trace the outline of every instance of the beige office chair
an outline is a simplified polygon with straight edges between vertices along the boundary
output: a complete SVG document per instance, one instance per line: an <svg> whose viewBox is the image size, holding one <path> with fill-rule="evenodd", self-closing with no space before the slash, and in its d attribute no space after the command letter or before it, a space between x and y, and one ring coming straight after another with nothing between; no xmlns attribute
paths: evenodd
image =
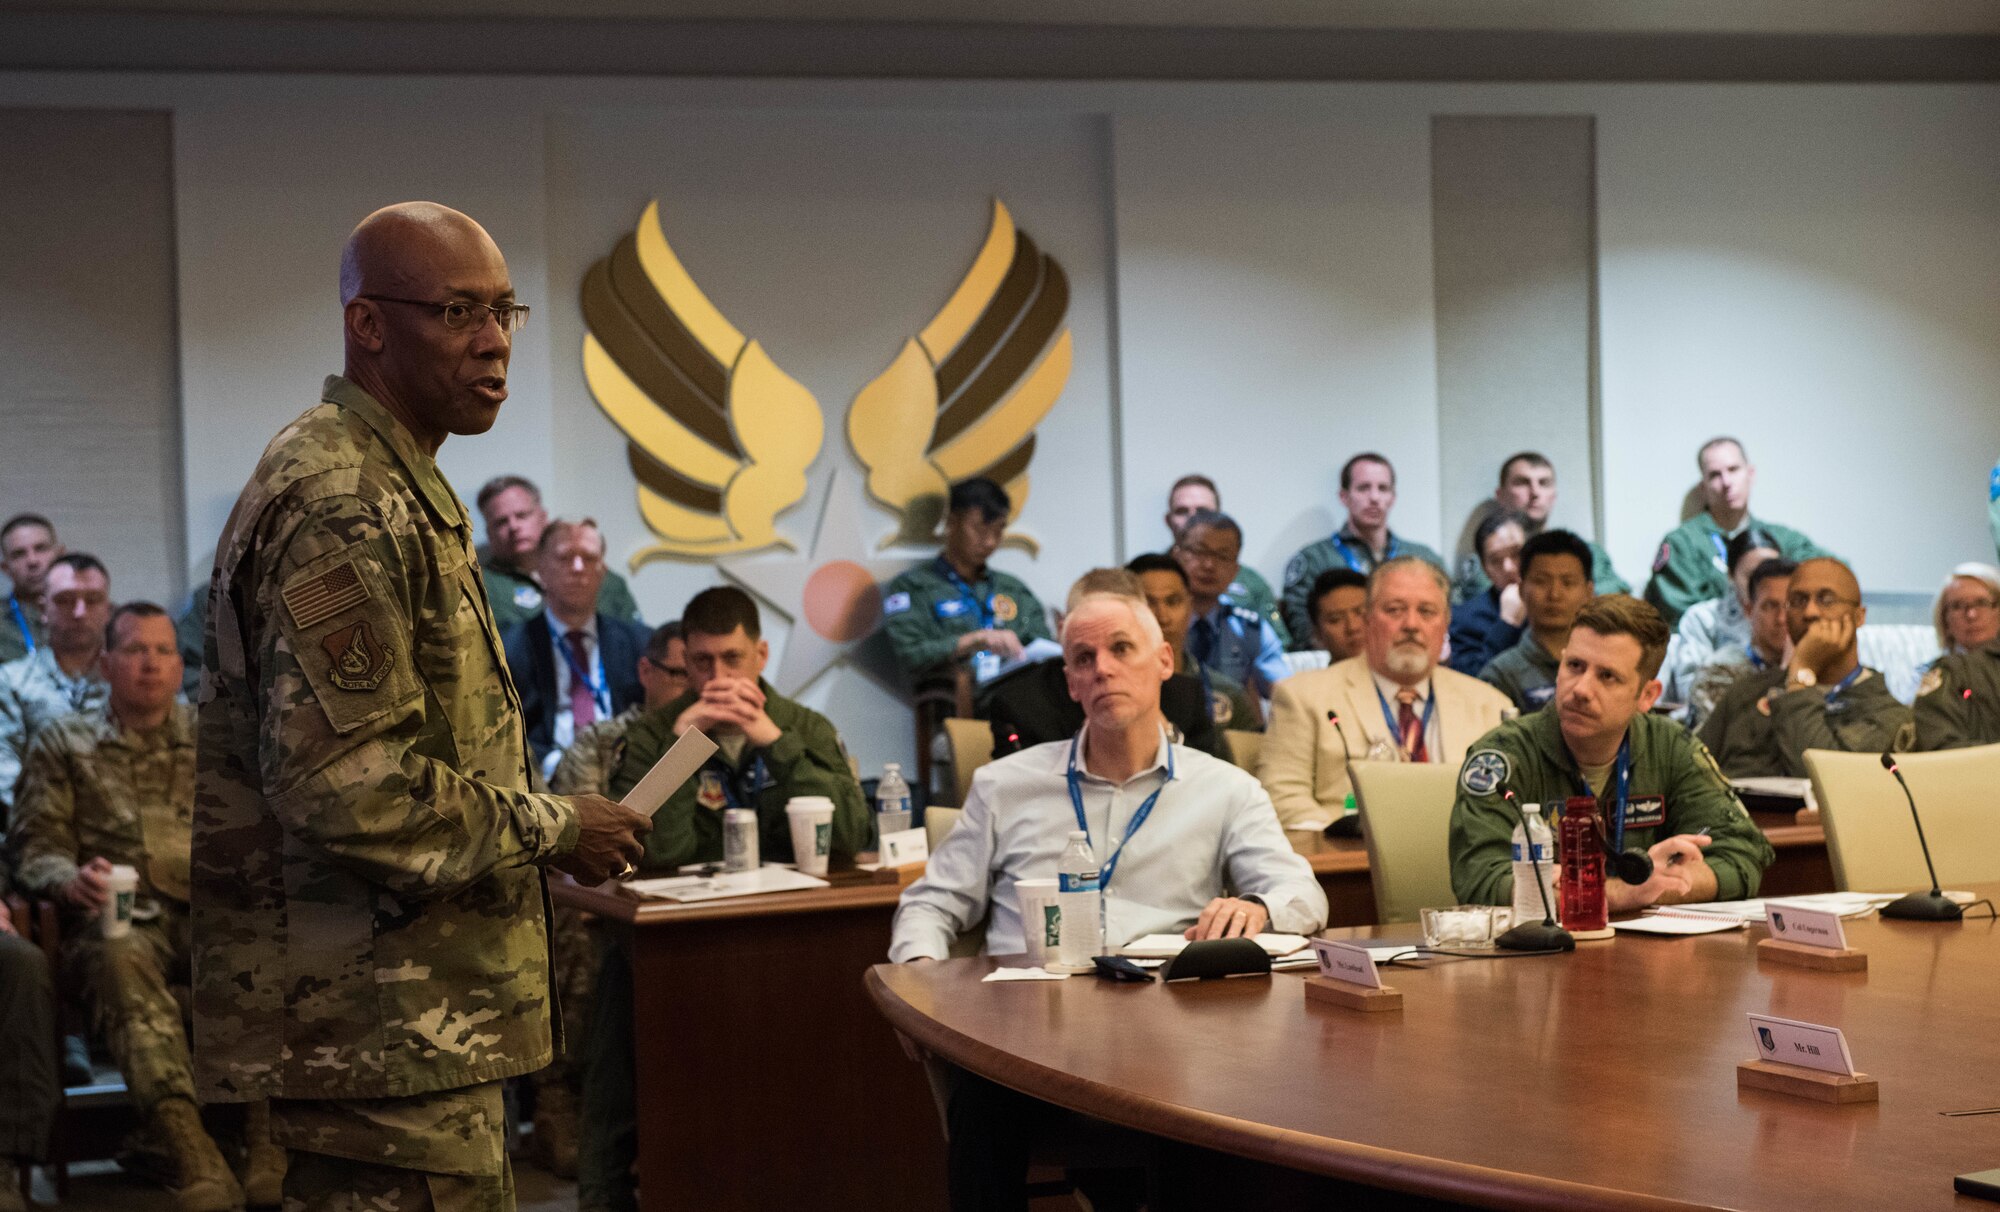
<svg viewBox="0 0 2000 1212"><path fill-rule="evenodd" d="M924 813L924 823L930 852L935 853L939 846L957 824L962 814L963 808L939 806L926 806Z"/></svg>
<svg viewBox="0 0 2000 1212"><path fill-rule="evenodd" d="M1255 776L1257 772L1264 733L1235 729L1225 729L1223 733L1227 752L1232 763Z"/></svg>
<svg viewBox="0 0 2000 1212"><path fill-rule="evenodd" d="M954 804L964 805L976 769L992 760L993 740L990 722L975 719L952 717L943 721L949 749L956 798Z"/></svg>
<svg viewBox="0 0 2000 1212"><path fill-rule="evenodd" d="M1930 884L1908 802L1893 776L1881 767L1878 754L1808 750L1804 755L1822 817L1835 885L1843 891L1892 892L1929 888ZM1898 756L1898 763L1918 807L1940 883L1946 888L2000 880L2000 818L1995 801L2000 798L2000 744Z"/></svg>
<svg viewBox="0 0 2000 1212"><path fill-rule="evenodd" d="M1416 921L1422 908L1456 904L1449 868L1448 833L1459 768L1454 764L1411 764L1392 762L1355 761L1349 765L1363 827L1379 924Z"/></svg>

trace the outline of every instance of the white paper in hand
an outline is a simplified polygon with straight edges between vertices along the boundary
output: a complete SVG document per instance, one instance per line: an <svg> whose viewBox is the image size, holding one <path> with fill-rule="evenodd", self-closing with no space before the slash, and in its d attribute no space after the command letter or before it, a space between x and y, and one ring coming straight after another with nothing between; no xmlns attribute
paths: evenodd
<svg viewBox="0 0 2000 1212"><path fill-rule="evenodd" d="M624 797L620 802L625 806L650 817L654 816L667 799L699 769L717 749L717 744L697 729L689 728Z"/></svg>

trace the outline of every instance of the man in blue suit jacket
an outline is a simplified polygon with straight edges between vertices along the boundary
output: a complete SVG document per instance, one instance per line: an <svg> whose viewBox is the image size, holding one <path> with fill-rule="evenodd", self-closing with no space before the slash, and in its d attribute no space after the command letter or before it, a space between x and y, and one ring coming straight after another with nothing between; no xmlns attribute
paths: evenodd
<svg viewBox="0 0 2000 1212"><path fill-rule="evenodd" d="M592 520L577 522L554 520L544 530L537 552L537 575L545 591L543 609L507 631L504 640L507 661L518 688L531 749L545 779L578 731L599 720L608 719L644 698L637 670L650 632L643 625L596 612L598 595L606 574L604 539Z"/></svg>

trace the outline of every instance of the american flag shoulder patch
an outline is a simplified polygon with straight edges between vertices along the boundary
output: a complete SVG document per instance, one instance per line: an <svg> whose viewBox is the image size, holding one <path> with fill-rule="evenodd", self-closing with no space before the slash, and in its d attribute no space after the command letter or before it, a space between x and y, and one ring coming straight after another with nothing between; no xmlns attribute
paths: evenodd
<svg viewBox="0 0 2000 1212"><path fill-rule="evenodd" d="M286 586L282 592L282 597L296 627L302 630L369 599L369 592L350 559L341 563L321 574Z"/></svg>

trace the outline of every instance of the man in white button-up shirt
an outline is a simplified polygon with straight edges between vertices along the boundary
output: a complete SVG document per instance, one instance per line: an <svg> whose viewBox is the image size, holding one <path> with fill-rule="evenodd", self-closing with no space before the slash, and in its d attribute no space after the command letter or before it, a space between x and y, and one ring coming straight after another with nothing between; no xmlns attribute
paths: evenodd
<svg viewBox="0 0 2000 1212"><path fill-rule="evenodd" d="M954 938L986 921L986 950L994 954L1024 951L1015 885L1020 879L1053 878L1069 833L1079 827L1068 776L1074 762L1082 815L1101 864L1117 863L1105 888L1107 941L1114 946L1149 933L1185 930L1190 938L1252 935L1266 928L1308 934L1324 925L1328 903L1308 864L1288 843L1267 795L1249 774L1196 750L1173 744L1169 780L1169 731L1159 706L1160 686L1172 673L1172 654L1150 609L1138 598L1100 593L1083 598L1064 621L1063 646L1069 692L1086 709L1086 726L1074 740L1043 744L989 764L976 774L959 824L931 857L924 877L905 892L895 921L890 956L895 961L945 957ZM1134 830L1134 816L1156 791L1154 808Z"/></svg>

